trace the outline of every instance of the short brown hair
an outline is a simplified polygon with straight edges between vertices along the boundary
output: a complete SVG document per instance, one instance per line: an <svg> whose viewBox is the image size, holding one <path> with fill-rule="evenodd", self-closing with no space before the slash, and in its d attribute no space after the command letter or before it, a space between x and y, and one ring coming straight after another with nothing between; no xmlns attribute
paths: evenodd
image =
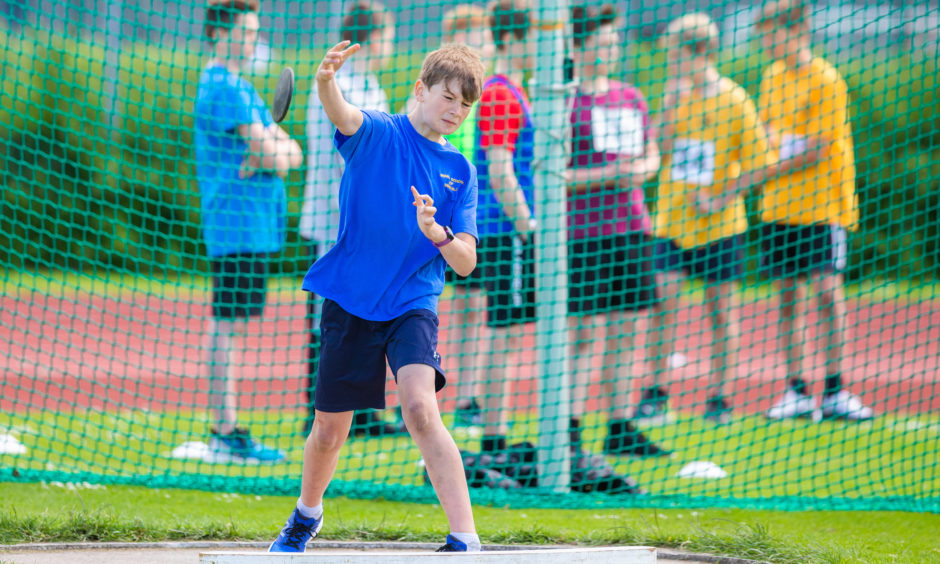
<svg viewBox="0 0 940 564"><path fill-rule="evenodd" d="M599 9L585 5L571 7L571 20L573 32L573 43L576 48L581 48L585 40L596 32L601 27L607 25L612 25L616 21L617 15L616 8L611 4L603 4Z"/></svg>
<svg viewBox="0 0 940 564"><path fill-rule="evenodd" d="M717 26L709 16L703 13L690 13L675 19L668 26L666 32L667 44L680 46L688 49L698 55L708 55L712 56L719 47L719 31Z"/></svg>
<svg viewBox="0 0 940 564"><path fill-rule="evenodd" d="M486 11L483 7L472 4L460 4L446 12L443 17L442 24L442 30L443 34L448 35L475 27L484 27L487 23L487 18Z"/></svg>
<svg viewBox="0 0 940 564"><path fill-rule="evenodd" d="M459 82L462 96L464 100L472 103L479 99L481 95L486 70L478 54L472 49L464 45L456 44L445 44L440 48L428 54L424 60L419 78L428 88L440 83L447 83L454 79Z"/></svg>
<svg viewBox="0 0 940 564"><path fill-rule="evenodd" d="M766 2L761 9L756 20L756 26L761 29L765 29L769 27L776 28L785 28L790 29L803 27L807 21L807 8L805 4L802 0L778 0L776 1Z"/></svg>
<svg viewBox="0 0 940 564"><path fill-rule="evenodd" d="M342 19L340 29L341 40L348 41L352 43L367 43L374 32L384 29L389 24L389 16L384 5L378 2L366 0L359 0L352 5Z"/></svg>
<svg viewBox="0 0 940 564"><path fill-rule="evenodd" d="M505 45L505 38L509 33L517 40L521 40L526 37L531 26L530 12L527 4L522 0L498 0L493 4L489 19L493 40L497 49L502 49Z"/></svg>
<svg viewBox="0 0 940 564"><path fill-rule="evenodd" d="M209 0L206 13L204 29L206 37L213 41L217 39L217 30L221 28L228 28L232 26L239 15L250 12L258 12L260 8L259 4L259 0Z"/></svg>

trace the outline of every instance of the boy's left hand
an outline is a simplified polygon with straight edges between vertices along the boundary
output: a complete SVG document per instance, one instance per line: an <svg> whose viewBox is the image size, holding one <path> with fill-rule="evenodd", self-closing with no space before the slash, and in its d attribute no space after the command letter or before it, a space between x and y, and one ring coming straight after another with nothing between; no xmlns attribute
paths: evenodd
<svg viewBox="0 0 940 564"><path fill-rule="evenodd" d="M416 215L419 228L426 237L433 243L438 243L444 241L447 237L443 227L436 222L434 215L437 210L433 205L433 199L428 195L420 194L413 185L411 189L414 199L413 205L417 208Z"/></svg>

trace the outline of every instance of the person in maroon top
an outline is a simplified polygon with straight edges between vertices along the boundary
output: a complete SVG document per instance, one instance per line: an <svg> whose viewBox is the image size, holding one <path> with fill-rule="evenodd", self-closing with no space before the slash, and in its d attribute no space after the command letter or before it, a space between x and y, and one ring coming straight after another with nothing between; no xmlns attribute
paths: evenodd
<svg viewBox="0 0 940 564"><path fill-rule="evenodd" d="M615 8L608 4L598 7L577 6L572 9L573 55L579 86L571 114L572 150L568 198L569 324L575 383L572 400L571 439L578 442L591 378L594 342L603 342L602 397L608 399L610 416L604 447L605 454L645 456L668 454L666 450L649 441L628 417L631 371L638 314L651 307L657 299L651 240L651 218L644 201L643 183L657 174L660 161L658 146L650 126L647 103L638 88L608 78L613 66L620 58Z"/></svg>

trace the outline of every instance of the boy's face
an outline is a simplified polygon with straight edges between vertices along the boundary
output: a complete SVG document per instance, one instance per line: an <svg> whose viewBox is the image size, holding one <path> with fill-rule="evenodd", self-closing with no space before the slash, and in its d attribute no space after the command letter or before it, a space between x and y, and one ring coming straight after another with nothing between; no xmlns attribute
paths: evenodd
<svg viewBox="0 0 940 564"><path fill-rule="evenodd" d="M247 63L253 57L258 36L260 25L258 14L254 12L246 12L235 17L230 30L218 29L218 40L216 46L216 54L221 58Z"/></svg>
<svg viewBox="0 0 940 564"><path fill-rule="evenodd" d="M389 23L380 30L375 31L370 38L368 46L368 53L370 58L369 63L370 70L377 71L386 66L394 52L395 29L393 24Z"/></svg>
<svg viewBox="0 0 940 564"><path fill-rule="evenodd" d="M705 67L707 60L705 57L698 55L691 49L672 42L667 52L669 72L673 76L688 76Z"/></svg>
<svg viewBox="0 0 940 564"><path fill-rule="evenodd" d="M449 40L451 42L466 45L478 51L481 57L485 61L491 59L494 54L495 50L491 32L489 28L480 26L473 26L466 29L462 29L455 32Z"/></svg>
<svg viewBox="0 0 940 564"><path fill-rule="evenodd" d="M583 68L592 69L597 75L609 73L620 57L620 39L611 24L600 26L594 34L585 38L582 44L582 48L579 54Z"/></svg>
<svg viewBox="0 0 940 564"><path fill-rule="evenodd" d="M533 33L529 32L523 39L513 39L509 50L514 66L519 69L530 69L534 68L537 54L537 44Z"/></svg>
<svg viewBox="0 0 940 564"><path fill-rule="evenodd" d="M787 58L794 50L794 44L798 42L787 28L766 25L757 29L759 30L762 47L773 59L779 60Z"/></svg>
<svg viewBox="0 0 940 564"><path fill-rule="evenodd" d="M448 82L440 82L428 88L420 79L415 86L415 97L420 105L423 121L433 130L443 135L448 135L457 130L469 114L473 102L465 101L461 93L461 85L457 79L452 79Z"/></svg>

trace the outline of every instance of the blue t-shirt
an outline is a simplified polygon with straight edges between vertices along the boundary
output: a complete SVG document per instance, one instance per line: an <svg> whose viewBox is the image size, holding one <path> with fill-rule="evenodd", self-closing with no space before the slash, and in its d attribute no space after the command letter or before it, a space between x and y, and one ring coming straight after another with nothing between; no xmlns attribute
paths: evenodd
<svg viewBox="0 0 940 564"><path fill-rule="evenodd" d="M346 164L339 188L339 229L336 245L312 265L304 279L303 288L335 301L346 311L358 317L373 321L389 321L417 308L436 311L438 298L443 289L446 263L440 252L418 228L411 186L433 198L438 224L451 227L455 234L463 232L477 237L476 219L477 189L476 170L450 142L442 145L425 138L414 129L407 116L364 110L362 126L350 138L336 131L334 142Z"/></svg>
<svg viewBox="0 0 940 564"><path fill-rule="evenodd" d="M280 251L285 236L286 194L283 180L271 172L257 172L249 178L241 179L238 173L249 146L237 131L239 125L261 122L265 127L273 123L271 114L251 84L219 65L210 65L203 71L199 83L194 115L196 168L201 200L203 231L209 257L216 257L237 253L270 253Z"/></svg>

